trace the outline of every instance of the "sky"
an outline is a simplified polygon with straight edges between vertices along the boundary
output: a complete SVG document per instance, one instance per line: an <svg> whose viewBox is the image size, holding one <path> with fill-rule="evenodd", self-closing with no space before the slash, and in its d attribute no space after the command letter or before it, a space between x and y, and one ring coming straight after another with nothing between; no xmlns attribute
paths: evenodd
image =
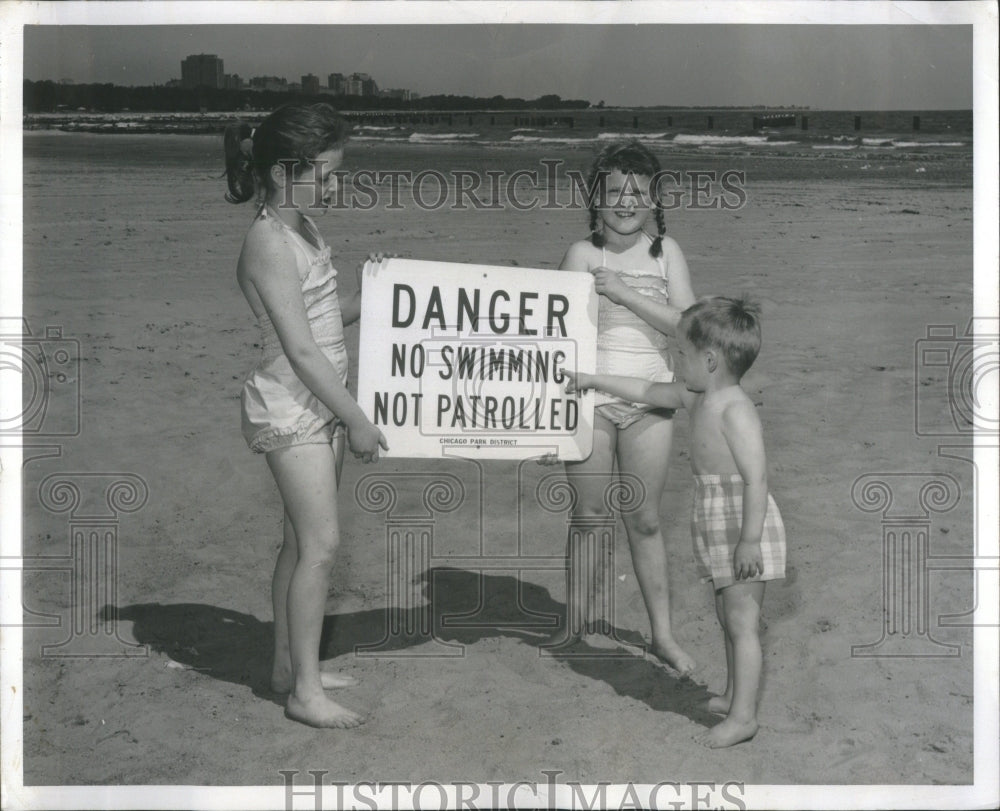
<svg viewBox="0 0 1000 811"><path fill-rule="evenodd" d="M305 73L319 76L324 87L329 73L368 72L382 88L406 88L424 95L444 94L533 98L546 94L622 106L676 105L681 106L807 106L817 109L972 109L972 25L935 25L553 24L398 25L59 25L25 26L23 78L138 85L161 84L180 77L180 61L189 54L212 53L223 59L225 72L242 76L277 75L298 82Z"/></svg>

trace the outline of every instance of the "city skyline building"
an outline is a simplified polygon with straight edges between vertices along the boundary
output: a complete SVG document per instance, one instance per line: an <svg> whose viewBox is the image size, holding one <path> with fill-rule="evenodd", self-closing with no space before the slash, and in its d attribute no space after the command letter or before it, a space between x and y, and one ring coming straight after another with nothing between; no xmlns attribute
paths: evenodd
<svg viewBox="0 0 1000 811"><path fill-rule="evenodd" d="M181 85L185 88L207 87L218 89L224 87L224 77L223 60L214 54L202 54L188 55L181 63Z"/></svg>
<svg viewBox="0 0 1000 811"><path fill-rule="evenodd" d="M367 73L354 72L348 78L346 84L346 95L366 97L373 97L378 96L378 86L374 79Z"/></svg>
<svg viewBox="0 0 1000 811"><path fill-rule="evenodd" d="M255 76L245 82L238 74L224 74L224 62L217 54L190 54L181 61L181 79L168 81L167 86L178 86L189 89L203 87L218 89L285 92L300 91L308 95L319 95L323 89L319 77L311 73L301 76L301 82L291 82L280 76ZM368 73L354 72L346 76L341 72L328 73L326 90L335 95L346 95L371 98L378 97L391 98L406 101L418 98L418 94L404 88L394 88L381 91L376 81Z"/></svg>
<svg viewBox="0 0 1000 811"><path fill-rule="evenodd" d="M413 97L410 90L400 88L392 88L383 90L379 93L380 97L404 101L410 101Z"/></svg>
<svg viewBox="0 0 1000 811"><path fill-rule="evenodd" d="M318 95L320 91L320 78L310 73L301 77L301 82L302 92L307 95Z"/></svg>
<svg viewBox="0 0 1000 811"><path fill-rule="evenodd" d="M286 92L290 89L286 78L274 76L255 76L250 79L248 89L254 91L263 91Z"/></svg>

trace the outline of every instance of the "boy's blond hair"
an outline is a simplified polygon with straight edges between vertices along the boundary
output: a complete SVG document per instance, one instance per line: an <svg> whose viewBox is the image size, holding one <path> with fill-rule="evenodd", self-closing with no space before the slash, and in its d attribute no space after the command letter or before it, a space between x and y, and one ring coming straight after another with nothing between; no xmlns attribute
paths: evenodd
<svg viewBox="0 0 1000 811"><path fill-rule="evenodd" d="M720 351L729 371L737 377L742 377L756 359L761 346L760 309L758 305L744 297L737 299L722 297L710 297L701 299L683 312L679 327L680 331L694 347L700 350L711 348Z"/></svg>

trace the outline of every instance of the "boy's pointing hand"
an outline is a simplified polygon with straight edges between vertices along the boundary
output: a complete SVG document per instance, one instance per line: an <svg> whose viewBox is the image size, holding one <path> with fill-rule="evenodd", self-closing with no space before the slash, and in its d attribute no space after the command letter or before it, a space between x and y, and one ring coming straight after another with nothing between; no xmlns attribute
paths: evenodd
<svg viewBox="0 0 1000 811"><path fill-rule="evenodd" d="M566 393L571 394L577 392L582 392L592 387L588 381L588 375L582 373L576 372L560 367L559 374L566 380Z"/></svg>

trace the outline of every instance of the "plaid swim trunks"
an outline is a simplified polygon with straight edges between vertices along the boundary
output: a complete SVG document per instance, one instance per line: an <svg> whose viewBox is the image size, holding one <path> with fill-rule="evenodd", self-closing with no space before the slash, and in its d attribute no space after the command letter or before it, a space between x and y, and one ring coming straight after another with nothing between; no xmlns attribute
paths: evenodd
<svg viewBox="0 0 1000 811"><path fill-rule="evenodd" d="M712 580L716 590L736 583L733 561L735 549L739 541L742 521L744 482L738 474L696 474L692 508L692 538L696 560L704 580ZM784 526L777 506L769 493L760 545L764 569L763 574L737 582L763 581L784 578L786 550Z"/></svg>

